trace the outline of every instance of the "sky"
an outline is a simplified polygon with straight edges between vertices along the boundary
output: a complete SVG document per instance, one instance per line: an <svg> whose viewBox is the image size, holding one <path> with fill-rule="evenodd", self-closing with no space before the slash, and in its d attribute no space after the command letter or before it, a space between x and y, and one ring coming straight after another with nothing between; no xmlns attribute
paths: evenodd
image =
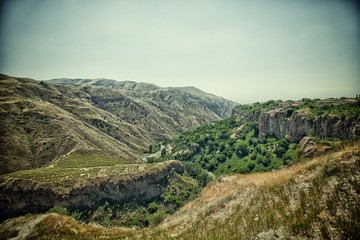
<svg viewBox="0 0 360 240"><path fill-rule="evenodd" d="M55 78L104 78L153 83L162 87L172 87L193 86L222 97L241 103L261 102L271 99L295 100L303 98L353 97L360 92L360 11L356 1L342 0L150 0L2 0L0 4L0 72L7 75L44 80Z"/></svg>

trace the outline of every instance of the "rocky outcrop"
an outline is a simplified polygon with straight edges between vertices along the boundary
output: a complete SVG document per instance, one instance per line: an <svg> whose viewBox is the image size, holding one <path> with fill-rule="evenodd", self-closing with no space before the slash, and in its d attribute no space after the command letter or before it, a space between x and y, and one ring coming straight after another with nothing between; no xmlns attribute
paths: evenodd
<svg viewBox="0 0 360 240"><path fill-rule="evenodd" d="M169 180L176 175L173 174L185 172L183 166L179 161L169 161L150 166L148 165L140 166L136 172L130 173L126 171L122 174L99 174L97 177L87 178L81 174L77 179L70 182L66 177L62 179L56 179L52 181L43 181L11 176L13 175L2 175L0 181L0 218L4 219L21 215L28 213L35 213L44 212L55 206L67 207L69 209L79 209L90 208L95 206L103 201L125 202L130 201L134 202L139 201L145 201L158 198L163 192L163 187L167 185Z"/></svg>
<svg viewBox="0 0 360 240"><path fill-rule="evenodd" d="M302 157L309 158L325 154L327 152L335 150L344 149L344 145L342 141L337 142L324 140L316 139L312 137L306 136L300 141L299 146L298 157Z"/></svg>
<svg viewBox="0 0 360 240"><path fill-rule="evenodd" d="M244 110L234 109L233 111L233 115L237 115L242 120L250 122L259 122L259 136L261 137L267 134L273 134L279 138L287 138L292 142L300 141L303 137L308 135L311 133L322 138L326 138L331 137L345 140L358 138L360 135L360 118L350 118L328 115L319 116L314 119L310 118L305 112L297 111L290 113L282 109L277 109L266 111L259 110L251 112Z"/></svg>

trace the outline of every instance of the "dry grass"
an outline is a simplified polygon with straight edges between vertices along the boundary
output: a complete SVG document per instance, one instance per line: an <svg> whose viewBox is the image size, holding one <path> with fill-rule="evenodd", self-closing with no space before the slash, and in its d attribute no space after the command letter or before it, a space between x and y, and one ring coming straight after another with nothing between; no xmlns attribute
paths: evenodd
<svg viewBox="0 0 360 240"><path fill-rule="evenodd" d="M56 215L52 215L40 222L34 239L50 239L55 236L64 239L91 239L95 238L114 239L254 239L258 233L272 229L287 239L294 237L320 239L353 239L350 234L356 236L355 231L359 225L359 209L355 207L359 197L356 192L359 171L358 167L360 155L360 143L350 144L343 149L335 153L329 153L280 170L266 173L245 174L221 177L216 181L208 185L197 199L187 204L174 214L166 219L157 227L138 230L121 228L107 229L96 226L82 225L70 218ZM330 209L337 209L335 216Z"/></svg>

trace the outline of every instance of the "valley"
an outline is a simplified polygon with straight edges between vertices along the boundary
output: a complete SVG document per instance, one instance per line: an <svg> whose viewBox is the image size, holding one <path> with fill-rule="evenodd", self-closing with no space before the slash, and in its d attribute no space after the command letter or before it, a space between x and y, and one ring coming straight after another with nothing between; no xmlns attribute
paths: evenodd
<svg viewBox="0 0 360 240"><path fill-rule="evenodd" d="M360 144L346 144L341 150L305 159L300 163L273 172L245 174L239 174L224 176L209 184L203 189L199 196L182 207L173 215L164 219L160 224L142 229L130 228L105 228L95 225L81 223L68 216L51 213L40 215L29 215L4 222L0 228L0 232L4 235L11 236L24 235L30 239L90 239L94 238L115 239L310 239L359 239L359 194ZM22 227L31 225L30 231Z"/></svg>
<svg viewBox="0 0 360 240"><path fill-rule="evenodd" d="M167 139L185 130L191 130L205 123L218 120L230 113L218 112L217 108L231 109L236 103L204 93L191 94L186 91L174 90L165 90L150 84L135 88L130 93L107 88L89 86L62 84L52 84L42 81L20 78L14 78L1 74L0 84L1 98L0 106L1 112L1 136L0 140L1 146L0 174L19 170L36 168L48 165L67 154L91 150L109 153L135 163L141 161L139 156L150 144ZM138 91L151 94L149 97L138 97Z"/></svg>
<svg viewBox="0 0 360 240"><path fill-rule="evenodd" d="M360 98L281 100L242 105L191 87L159 87L153 84L103 79L55 79L43 81L0 75L0 157L0 209L1 215L0 236L4 238L20 236L29 239L86 239L99 237L109 239L256 239L302 239L306 238L325 239L355 239L359 225L359 172ZM25 232L24 226L33 226Z"/></svg>

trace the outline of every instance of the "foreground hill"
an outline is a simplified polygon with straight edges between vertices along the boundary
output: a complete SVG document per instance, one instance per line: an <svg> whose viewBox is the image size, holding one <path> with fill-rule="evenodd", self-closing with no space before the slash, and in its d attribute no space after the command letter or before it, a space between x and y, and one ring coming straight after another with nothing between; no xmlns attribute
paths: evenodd
<svg viewBox="0 0 360 240"><path fill-rule="evenodd" d="M95 209L106 201L118 203L131 203L140 202L145 203L155 199L159 199L165 188L169 185L170 179L175 179L178 173L183 173L184 169L181 163L176 161L169 161L155 165L145 164L133 164L127 165L117 159L112 158L108 158L106 163L103 156L97 156L93 154L82 160L82 164L87 167L81 167L79 163L80 156L63 158L55 167L44 168L20 171L0 176L0 219L3 220L7 218L23 215L30 213L38 213L45 212L54 207L65 207L72 211L84 209ZM91 161L97 165L103 166L88 166Z"/></svg>
<svg viewBox="0 0 360 240"><path fill-rule="evenodd" d="M359 239L360 213L358 204L360 200L360 143L345 145L343 149L303 160L299 163L273 172L226 176L220 178L206 187L202 192L200 196L180 209L177 213L165 219L160 225L149 227L144 230L121 228L107 229L100 227L80 224L70 217L53 214L39 215L16 218L3 223L0 227L0 233L4 236L13 237L17 236L28 237L32 239L90 239L94 238L113 239L280 239Z"/></svg>
<svg viewBox="0 0 360 240"><path fill-rule="evenodd" d="M114 89L85 85L68 85L54 84L22 78L17 78L0 75L0 145L1 151L0 174L26 169L36 168L49 165L66 154L79 152L96 151L111 154L133 163L139 163L139 153L145 150L152 143L169 138L185 130L193 129L201 124L221 119L221 115L210 110L218 103L209 101L181 91L169 92L150 84L125 84L127 90L121 91ZM229 101L222 99L225 103L234 104ZM219 102L219 110L223 107Z"/></svg>

